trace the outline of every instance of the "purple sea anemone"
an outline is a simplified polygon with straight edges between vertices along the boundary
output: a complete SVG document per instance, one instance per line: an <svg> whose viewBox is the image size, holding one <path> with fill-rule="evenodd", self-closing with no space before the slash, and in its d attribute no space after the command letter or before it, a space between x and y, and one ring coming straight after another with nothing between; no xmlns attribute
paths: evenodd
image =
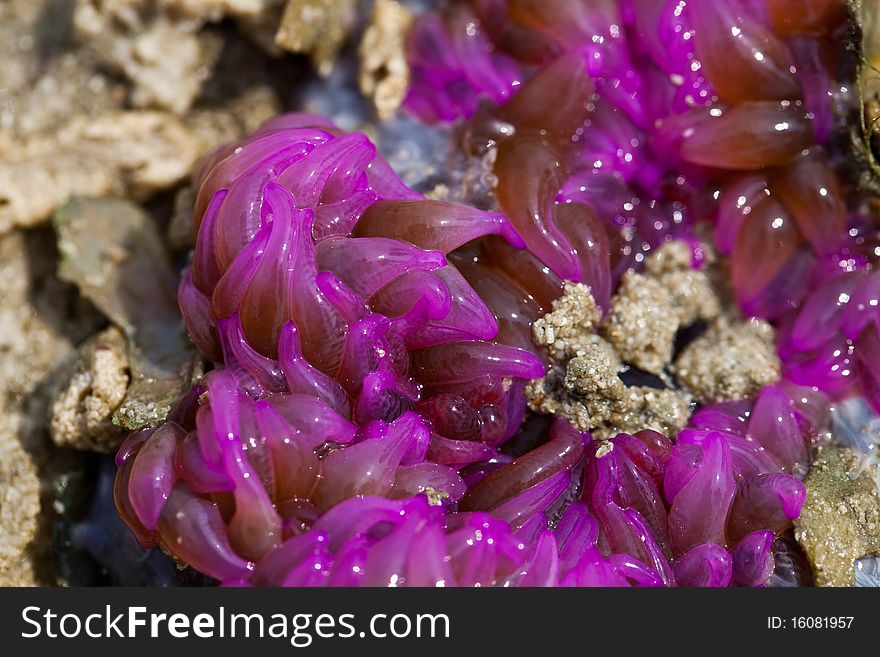
<svg viewBox="0 0 880 657"><path fill-rule="evenodd" d="M196 176L195 250L178 295L190 336L213 368L161 427L133 434L119 452L116 502L120 513L145 546L156 545L214 579L233 585L760 586L780 579L774 568L797 560L785 535L806 499L803 477L830 398L864 394L880 409L878 283L866 221L848 210L838 166L825 149L835 129L837 52L830 44L842 28L843 2L654 1L473 0L418 19L409 38L412 82L405 108L428 123L468 118L466 149L480 156L493 150L494 210L425 198L406 187L364 134L345 134L321 117L293 113L273 119L247 139L210 155ZM549 310L567 281L585 284L604 313L624 272L641 269L648 254L672 238L698 245L698 224L711 227L741 313L774 321L785 378L748 399L702 406L677 436L647 429L598 442L560 418L535 429L526 418L525 382L544 376L549 356L532 343L531 323Z"/></svg>
<svg viewBox="0 0 880 657"><path fill-rule="evenodd" d="M245 142L215 154L204 166L198 182L196 251L180 289L181 306L191 335L204 355L218 364L168 423L152 432L133 435L120 453L118 507L145 544L157 543L218 580L246 579L253 567L257 582L271 582L280 553L301 554L287 543L305 533L294 545L315 540L313 523L350 497L381 496L406 499L423 493L441 507L491 511L524 521L546 507L567 485L566 475L583 454L583 437L570 430L511 464L497 449L518 430L525 411L521 380L543 375L544 367L527 338L529 317L542 309L535 301L518 323L485 305L494 301L497 308L532 297L498 269L484 279L482 299L445 255L480 236L500 235L518 248L523 242L502 215L427 199L406 189L363 135L345 135L313 116L290 115L274 120ZM516 546L503 567L522 566L514 557L525 550L499 518L466 515L454 520L420 502L390 505L378 506L413 518L406 528L447 525L451 538L475 523L493 526L493 550ZM486 464L498 486L467 489L457 470L476 461ZM501 577L493 569L475 581L490 583ZM330 532L331 545L354 549ZM335 549L326 555L328 574Z"/></svg>

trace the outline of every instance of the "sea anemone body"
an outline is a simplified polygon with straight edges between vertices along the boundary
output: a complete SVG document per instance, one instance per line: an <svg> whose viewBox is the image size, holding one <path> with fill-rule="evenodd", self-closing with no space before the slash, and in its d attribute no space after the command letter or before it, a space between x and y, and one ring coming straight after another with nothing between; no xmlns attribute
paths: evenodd
<svg viewBox="0 0 880 657"><path fill-rule="evenodd" d="M491 550L508 550L505 572L520 566L522 547L506 523L476 511L484 503L476 487L468 497L458 469L478 461L490 469L511 460L497 449L518 430L525 411L521 380L541 375L544 367L536 354L507 342L526 344L512 327L505 343L494 315L445 254L484 235L499 235L521 248L521 240L503 216L449 203L428 201L404 187L363 135L344 135L314 116L290 115L273 120L247 141L217 153L204 165L199 183L196 251L180 287L180 302L189 331L202 353L223 367L210 372L165 426L132 436L121 451L117 498L120 510L145 544L158 544L220 581L249 579L252 568L257 582L299 581L262 562L298 537L296 554L323 531L312 523L349 498L407 498L425 493L442 507L471 506L476 512L454 519L467 531L485 531ZM487 502L493 509L526 491L529 505L542 509L583 452L583 437L570 429L515 471L518 478ZM453 521L421 499L407 502L375 501L347 507L367 521L364 530L345 540L336 537L347 522L330 522L333 551L325 555L327 576L338 548L348 555L376 523L387 531L387 516L408 520L406 532L432 526L438 531ZM499 270L488 283L501 291L486 297L507 300L518 287ZM470 582L494 583L494 567L490 570ZM526 513L514 503L501 517ZM375 567L368 582L386 582ZM426 583L425 577L413 573L409 583ZM386 231L376 218L393 217Z"/></svg>
<svg viewBox="0 0 880 657"><path fill-rule="evenodd" d="M878 285L869 222L847 206L839 165L828 153L848 99L834 80L844 64L831 44L843 28L843 2L597 0L593 1L473 0L418 19L409 39L413 81L405 107L426 122L465 120L464 150L481 157L492 151L495 207L487 210L427 198L407 188L363 134L345 134L319 116L278 116L249 138L209 156L196 176L195 251L180 288L179 301L190 336L213 368L161 427L132 434L117 456L116 508L144 545L155 545L220 582L238 585L551 585L752 586L807 583L785 534L805 500L804 475L830 399L863 394L880 409L876 369ZM526 423L525 381L544 376L548 356L531 342L531 323L549 309L567 281L586 285L604 313L623 274L641 268L648 254L672 238L694 244L694 267L701 266L698 232L710 226L715 250L729 262L731 288L741 313L773 321L785 378L749 399L702 406L676 437L647 429L598 442L561 419Z"/></svg>

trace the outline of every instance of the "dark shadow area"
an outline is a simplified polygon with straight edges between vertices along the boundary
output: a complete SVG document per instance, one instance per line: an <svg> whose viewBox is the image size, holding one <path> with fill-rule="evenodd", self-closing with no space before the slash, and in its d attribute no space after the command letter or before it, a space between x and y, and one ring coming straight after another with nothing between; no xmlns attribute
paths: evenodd
<svg viewBox="0 0 880 657"><path fill-rule="evenodd" d="M619 377L623 382L626 387L647 387L655 389L667 389L668 387L660 377L630 365L625 365L619 374Z"/></svg>
<svg viewBox="0 0 880 657"><path fill-rule="evenodd" d="M681 329L676 334L674 344L672 362L676 360L684 349L685 349L708 330L708 324L702 320L698 320L692 324Z"/></svg>
<svg viewBox="0 0 880 657"><path fill-rule="evenodd" d="M528 414L517 434L500 447L501 452L515 458L524 454L547 442L549 429L554 418L548 415Z"/></svg>
<svg viewBox="0 0 880 657"><path fill-rule="evenodd" d="M43 8L40 18L36 21L34 33L36 48L41 60L48 60L70 49L74 42L73 20L76 0L49 0Z"/></svg>
<svg viewBox="0 0 880 657"><path fill-rule="evenodd" d="M203 86L197 106L209 106L213 103L225 103L231 98L238 97L257 86L266 85L272 88L284 104L284 109L289 109L292 93L307 79L311 72L307 57L283 53L279 56L270 55L246 35L242 34L233 21L226 19L214 27L208 27L222 34L224 46L212 73ZM246 70L247 76L241 75Z"/></svg>
<svg viewBox="0 0 880 657"><path fill-rule="evenodd" d="M108 322L92 303L82 297L75 286L60 280L56 274L59 256L54 229L49 224L24 232L27 257L31 307L38 316L55 330L76 345L106 326Z"/></svg>

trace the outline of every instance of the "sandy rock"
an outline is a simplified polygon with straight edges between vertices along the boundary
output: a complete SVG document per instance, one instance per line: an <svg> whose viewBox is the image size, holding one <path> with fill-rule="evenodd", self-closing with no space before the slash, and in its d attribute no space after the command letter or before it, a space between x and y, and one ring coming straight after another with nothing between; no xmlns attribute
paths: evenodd
<svg viewBox="0 0 880 657"><path fill-rule="evenodd" d="M29 454L24 450L18 438L16 422L2 409L0 413L0 586L33 586L37 584L33 559L29 549L37 533L40 508L40 482L37 468Z"/></svg>
<svg viewBox="0 0 880 657"><path fill-rule="evenodd" d="M596 439L610 438L622 432L634 432L648 427L672 436L685 426L690 416L690 397L681 391L638 386L626 387L619 374L623 371L621 356L613 345L595 332L601 314L586 286L567 284L565 293L553 303L553 311L533 324L533 340L537 345L549 348L551 367L545 377L527 383L525 390L528 406L533 411L565 418L581 431L591 431Z"/></svg>
<svg viewBox="0 0 880 657"><path fill-rule="evenodd" d="M720 303L705 266L701 269L694 269L692 265L693 255L692 246L681 240L673 240L666 243L649 257L645 264L645 274L654 278L669 292L681 326L688 326L699 320L713 320L720 314Z"/></svg>
<svg viewBox="0 0 880 657"><path fill-rule="evenodd" d="M218 58L222 45L220 37L208 31L201 31L201 22L190 18L175 18L148 2L125 0L78 0L74 16L74 26L79 40L102 66L129 79L132 85L130 100L134 106L142 108L158 108L181 114L191 107Z"/></svg>
<svg viewBox="0 0 880 657"><path fill-rule="evenodd" d="M585 337L595 333L595 328L601 320L601 311L595 302L588 286L580 283L566 283L562 295L553 302L551 312L536 320L532 326L532 337L536 345L548 348L552 359L562 361L573 356Z"/></svg>
<svg viewBox="0 0 880 657"><path fill-rule="evenodd" d="M232 142L252 133L264 122L281 112L281 105L275 93L266 85L258 85L246 90L239 95L225 99L223 103L217 103L195 109L183 118L184 125L190 130L192 135L200 143L200 152L204 155L218 146Z"/></svg>
<svg viewBox="0 0 880 657"><path fill-rule="evenodd" d="M627 390L618 375L620 362L612 347L598 335L592 335L580 340L576 355L567 361L555 361L547 375L541 379L530 381L526 386L526 397L530 410L566 418L581 431L588 431L609 422L616 413L622 412Z"/></svg>
<svg viewBox="0 0 880 657"><path fill-rule="evenodd" d="M704 403L736 400L751 396L767 385L774 383L779 379L781 366L776 352L773 328L761 319L746 320L719 320L680 354L673 366L676 379L700 401Z"/></svg>
<svg viewBox="0 0 880 657"><path fill-rule="evenodd" d="M406 35L412 20L412 15L406 7L393 0L377 0L368 25L361 40L358 51L360 59L359 86L363 94L371 98L380 119L386 119L393 115L403 102L409 83L409 68L406 57L405 48Z"/></svg>
<svg viewBox="0 0 880 657"><path fill-rule="evenodd" d="M37 471L52 460L45 434L46 400L43 389L55 370L73 350L73 344L94 329L99 317L76 300L72 290L54 277L53 235L43 232L27 234L20 231L0 237L0 539L0 585L34 585L44 563L48 544L43 534L36 546L34 536L46 530L48 509L41 505L41 480Z"/></svg>
<svg viewBox="0 0 880 657"><path fill-rule="evenodd" d="M635 273L628 273L623 276L617 292L611 301L611 307L602 327L604 335L619 353L622 360L650 373L659 374L672 358L675 335L679 327L678 313L675 309L673 298L665 287L653 278Z"/></svg>
<svg viewBox="0 0 880 657"><path fill-rule="evenodd" d="M186 178L204 150L203 146L178 118L166 113L150 111L111 112L97 117L78 116L56 134L32 138L24 142L0 135L0 234L15 226L31 226L43 222L72 195L119 195L143 199Z"/></svg>
<svg viewBox="0 0 880 657"><path fill-rule="evenodd" d="M129 384L128 346L124 335L117 327L109 327L80 347L73 362L66 387L61 391L53 403L50 428L53 441L59 446L84 450L111 453L116 451L124 438L124 432L112 424L112 417L125 398Z"/></svg>
<svg viewBox="0 0 880 657"><path fill-rule="evenodd" d="M126 93L124 87L93 68L88 59L78 54L66 53L49 62L34 80L18 88L6 86L2 93L5 102L0 103L0 130L7 130L19 136L37 134L57 129L75 115L96 115L119 108L123 103Z"/></svg>
<svg viewBox="0 0 880 657"><path fill-rule="evenodd" d="M257 18L264 14L274 6L278 4L278 0L160 0L160 5L174 15L216 22L227 16L239 18Z"/></svg>
<svg viewBox="0 0 880 657"><path fill-rule="evenodd" d="M870 473L859 468L857 460L849 449L828 445L819 448L806 481L806 498L800 517L794 521L795 537L804 549L809 559L819 586L854 586L856 575L855 562L860 558L871 555L880 556L880 496Z"/></svg>
<svg viewBox="0 0 880 657"><path fill-rule="evenodd" d="M610 344L595 335L593 342L585 345L572 359L568 361L564 383L565 388L574 394L582 396L593 394L607 395L613 398L622 398L624 387L618 375L621 368L620 360Z"/></svg>
<svg viewBox="0 0 880 657"><path fill-rule="evenodd" d="M114 367L127 369L130 382L121 401L108 411L109 401L105 399L98 405L102 412L110 412L115 425L134 430L162 422L180 397L190 389L193 379L201 375L201 362L184 330L178 307L176 294L178 279L153 220L137 205L121 200L98 198L76 198L62 208L54 219L62 259L59 268L59 277L77 286L82 294L119 328L127 341L126 356L103 355L116 363ZM62 395L61 402L68 409L75 402L78 389L91 384L83 377L78 382L74 376L74 388L69 395ZM123 375L119 372L109 384L117 391ZM100 431L102 419L93 417Z"/></svg>
<svg viewBox="0 0 880 657"><path fill-rule="evenodd" d="M71 320L64 311L70 295L50 276L55 265L47 254L51 248L51 242L18 232L0 237L0 390L3 394L0 404L20 404L36 387L51 369L59 365L73 351L73 343L82 329L70 325Z"/></svg>
<svg viewBox="0 0 880 657"><path fill-rule="evenodd" d="M597 439L609 439L620 433L633 434L644 429L650 429L668 436L674 436L686 426L691 414L690 397L680 391L668 389L659 389L642 386L626 387L623 401L607 421L593 430L593 436Z"/></svg>
<svg viewBox="0 0 880 657"><path fill-rule="evenodd" d="M190 107L202 91L219 52L221 32L204 26L228 15L241 20L265 17L278 0L86 0L59 2L53 0L0 1L0 163L0 235L15 227L38 226L73 195L113 195L141 200L186 180L199 158L220 144L240 138L281 109L276 96L264 83L263 76L232 84L213 82L210 97L200 101L198 109L174 116ZM225 64L223 75L238 80L255 53L253 46L237 47L247 42L231 35L226 42L232 50L248 53ZM130 110L131 104L164 108L168 111Z"/></svg>
<svg viewBox="0 0 880 657"><path fill-rule="evenodd" d="M290 52L309 54L316 69L323 76L330 75L338 54L349 35L349 31L355 19L356 0L288 0L275 36L275 42L281 48Z"/></svg>
<svg viewBox="0 0 880 657"><path fill-rule="evenodd" d="M591 431L596 439L607 439L624 432L630 433L649 428L673 437L690 419L693 396L689 390L675 387L668 373L678 330L695 322L715 318L719 311L719 301L710 278L711 269L693 270L693 246L682 241L670 241L649 257L643 274L625 274L604 320L587 286L567 284L563 295L553 303L551 312L533 323L532 340L538 346L547 348L551 366L546 376L528 383L525 390L530 410L567 419L581 431ZM626 385L621 375L630 370L629 365L644 370ZM644 372L657 376L647 378L648 385L633 385L640 379L646 379Z"/></svg>

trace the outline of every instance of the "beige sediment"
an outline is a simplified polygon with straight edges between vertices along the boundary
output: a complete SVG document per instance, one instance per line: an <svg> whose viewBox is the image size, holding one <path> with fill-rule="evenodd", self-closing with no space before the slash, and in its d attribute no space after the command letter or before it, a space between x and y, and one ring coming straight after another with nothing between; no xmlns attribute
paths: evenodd
<svg viewBox="0 0 880 657"><path fill-rule="evenodd" d="M657 279L644 275L628 272L622 277L618 291L611 300L611 307L602 327L602 332L620 355L621 359L647 372L659 375L672 358L675 336L680 324L673 298L668 289Z"/></svg>
<svg viewBox="0 0 880 657"><path fill-rule="evenodd" d="M818 586L855 586L855 561L865 556L880 556L880 496L871 473L859 467L858 460L849 448L827 445L818 449L809 474L806 479L806 499L799 518L794 521L795 537L804 549L812 566Z"/></svg>
<svg viewBox="0 0 880 657"><path fill-rule="evenodd" d="M325 76L329 75L340 51L348 37L355 18L356 4L355 0L288 0L275 36L275 43L282 49L296 53L308 54L319 74Z"/></svg>
<svg viewBox="0 0 880 657"><path fill-rule="evenodd" d="M631 273L624 276L618 292L611 300L609 312L604 321L587 285L567 284L561 297L553 303L551 312L533 323L533 340L536 345L547 348L551 366L546 376L527 383L526 395L530 410L565 418L581 431L591 431L596 439L607 439L621 432L631 433L644 429L652 429L672 436L685 426L690 416L692 395L683 389L660 389L643 386L626 387L620 376L628 366L635 366L669 381L667 373L673 353L676 334L681 327L717 316L719 304L706 271L692 269L692 247L682 242L669 242L648 259L644 274Z"/></svg>
<svg viewBox="0 0 880 657"><path fill-rule="evenodd" d="M379 119L386 119L392 116L402 104L409 85L409 68L405 51L405 44L407 32L412 21L412 15L408 9L395 0L376 0L369 23L361 39L358 50L360 60L359 85L362 93L372 101Z"/></svg>
<svg viewBox="0 0 880 657"><path fill-rule="evenodd" d="M114 325L92 338L79 348L71 365L72 373L59 374L59 379L68 381L65 389L60 392L53 403L50 429L53 440L58 446L93 451L111 453L117 450L125 434L112 423L112 417L125 398L129 384L128 344L123 332Z"/></svg>
<svg viewBox="0 0 880 657"><path fill-rule="evenodd" d="M764 387L778 381L781 367L775 345L773 327L761 320L729 320L725 318L719 320L684 350L676 360L672 368L678 381L701 402L713 402L728 401L750 397Z"/></svg>
<svg viewBox="0 0 880 657"><path fill-rule="evenodd" d="M0 409L0 586L32 586L37 583L35 566L29 549L37 534L40 506L40 481L37 467L32 458L24 449L18 437L18 426L6 409Z"/></svg>

